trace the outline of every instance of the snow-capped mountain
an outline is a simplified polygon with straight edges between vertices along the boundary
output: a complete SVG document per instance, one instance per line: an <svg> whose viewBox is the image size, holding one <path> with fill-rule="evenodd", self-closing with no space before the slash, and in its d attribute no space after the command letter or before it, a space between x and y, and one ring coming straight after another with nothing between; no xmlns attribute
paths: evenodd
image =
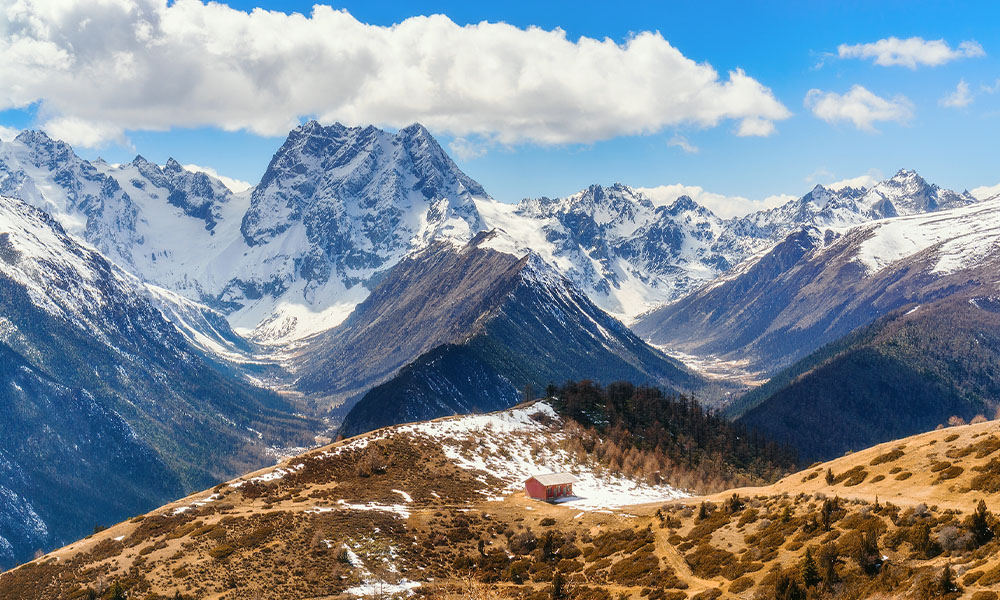
<svg viewBox="0 0 1000 600"><path fill-rule="evenodd" d="M642 316L632 327L651 343L700 356L713 355L725 360L747 360L750 368L771 373L825 344L908 304L931 302L976 288L985 296L1000 294L994 274L1000 251L1000 199L967 204L960 196L960 206L943 211L890 218L845 228L804 226L774 246L714 282L681 299Z"/></svg>
<svg viewBox="0 0 1000 600"><path fill-rule="evenodd" d="M755 213L736 220L742 226L739 231L745 232L754 230L775 240L780 239L802 225L814 225L818 227L845 227L898 216L904 216L950 209L975 203L977 199L967 192L958 193L929 184L914 171L902 169L892 177L869 188L844 187L836 190L817 185L808 193L779 207Z"/></svg>
<svg viewBox="0 0 1000 600"><path fill-rule="evenodd" d="M0 196L0 409L4 428L0 440L0 508L10 505L27 515L31 506L49 533L38 536L8 529L11 525L0 518L0 535L14 547L7 554L0 548L0 564L12 556L23 560L39 547L85 535L95 522L110 518L123 518L193 487L201 487L253 465L262 466L270 461L269 446L297 445L310 440L319 424L296 414L299 409L276 394L251 385L241 375L207 358L192 345L186 335L157 308L143 283L64 230L52 216L17 199Z"/></svg>
<svg viewBox="0 0 1000 600"><path fill-rule="evenodd" d="M723 221L685 196L668 206L656 206L643 194L625 185L617 184L609 187L594 185L574 195L559 199L525 199L515 206L493 203L479 206L486 222L507 240L505 250L519 254L533 251L554 267L582 290L602 309L624 320L685 292L727 270L739 256L730 249L717 247L716 242L724 230Z"/></svg>
<svg viewBox="0 0 1000 600"><path fill-rule="evenodd" d="M0 142L0 192L17 197L50 213L71 232L144 281L226 312L233 326L262 338L299 337L337 325L369 292L366 283L407 254L441 238L464 243L484 227L474 201L490 201L480 185L463 174L425 129L417 124L393 134L373 128L324 127L312 121L292 131L271 162L258 187L235 195L219 181L203 173L188 171L172 158L162 167L140 157L122 166L81 159L66 145L38 132L23 132L12 142Z"/></svg>
<svg viewBox="0 0 1000 600"><path fill-rule="evenodd" d="M235 319L242 327L281 336L293 330L299 335L336 325L369 293L368 282L407 255L438 239L447 239L463 244L483 227L474 201L490 199L480 185L462 173L426 129L416 124L392 134L372 127L350 128L337 124L326 128L312 121L292 131L271 162L259 185L252 192L249 207L242 219L240 230L244 256L248 257L218 296L220 301L237 309Z"/></svg>
<svg viewBox="0 0 1000 600"><path fill-rule="evenodd" d="M586 293L598 307L628 323L642 313L684 296L776 243L803 225L842 227L890 217L940 210L976 202L967 192L959 194L930 185L912 171L903 171L870 189L818 187L780 207L725 221L684 195L668 205L656 205L643 194L625 185L593 186L565 198L526 199L514 206L496 201L456 166L425 128L415 124L392 134L373 127L322 126L313 121L291 131L256 187L236 195L207 174L187 171L173 158L161 167L139 157L124 166L84 161L66 145L37 132L23 132L14 142L0 143L0 190L49 211L59 222L145 282L224 312L235 330L260 340L283 341L301 338L338 325L366 298L379 278L399 260L442 239L461 246L482 230L496 230L508 253L538 255Z"/></svg>
<svg viewBox="0 0 1000 600"><path fill-rule="evenodd" d="M114 180L103 175L89 162L77 156L69 145L51 139L42 132L23 131L12 142L0 142L0 195L15 197L45 211L57 219L64 228L81 239L85 239L109 258L122 265L132 266L130 248L137 243L139 235L136 230L137 209L132 200Z"/></svg>
<svg viewBox="0 0 1000 600"><path fill-rule="evenodd" d="M487 223L508 237L507 251L522 254L532 250L545 259L590 296L593 301L604 310L628 322L647 310L677 299L724 274L734 266L778 242L804 225L823 227L846 227L891 217L942 210L977 202L968 192L959 194L928 184L913 171L902 170L893 177L868 189L846 187L836 190L818 186L805 195L776 208L725 221L684 195L667 205L656 205L642 193L620 183L607 188L596 185L562 199L526 199L514 207L493 202L478 205Z"/></svg>

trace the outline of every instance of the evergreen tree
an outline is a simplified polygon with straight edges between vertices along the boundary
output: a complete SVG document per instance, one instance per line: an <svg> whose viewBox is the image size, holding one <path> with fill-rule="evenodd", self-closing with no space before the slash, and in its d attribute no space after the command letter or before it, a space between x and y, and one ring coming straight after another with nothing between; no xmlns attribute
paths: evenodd
<svg viewBox="0 0 1000 600"><path fill-rule="evenodd" d="M832 517L833 512L836 510L836 502L829 499L825 499L822 506L821 511L823 529L826 531L830 531L831 527Z"/></svg>
<svg viewBox="0 0 1000 600"><path fill-rule="evenodd" d="M775 600L806 600L806 592L800 587L795 579L783 573L778 578L775 585Z"/></svg>
<svg viewBox="0 0 1000 600"><path fill-rule="evenodd" d="M938 580L939 591L946 594L958 591L958 588L954 578L954 574L952 568L950 567L950 563L947 563L944 568Z"/></svg>
<svg viewBox="0 0 1000 600"><path fill-rule="evenodd" d="M911 542L915 550L919 552L926 558L932 558L940 554L941 550L940 546L936 541L931 538L931 529L928 523L923 523L915 526L913 532Z"/></svg>
<svg viewBox="0 0 1000 600"><path fill-rule="evenodd" d="M563 600L567 597L566 595L564 578L560 570L557 569L553 576L551 592L551 600Z"/></svg>
<svg viewBox="0 0 1000 600"><path fill-rule="evenodd" d="M821 547L819 554L820 562L822 569L822 578L825 590L830 591L838 581L836 569L836 565L839 560L837 548L834 544L827 544Z"/></svg>
<svg viewBox="0 0 1000 600"><path fill-rule="evenodd" d="M111 589L111 593L110 600L126 600L126 594L124 588L120 582L116 581Z"/></svg>
<svg viewBox="0 0 1000 600"><path fill-rule="evenodd" d="M828 468L825 476L825 480L827 485L833 485L835 478L830 468Z"/></svg>
<svg viewBox="0 0 1000 600"><path fill-rule="evenodd" d="M992 540L994 536L990 523L993 519L984 501L980 500L975 511L969 518L969 528L977 546L981 546Z"/></svg>
<svg viewBox="0 0 1000 600"><path fill-rule="evenodd" d="M800 567L800 575L804 584L807 588L817 585L821 580L818 568L810 550L808 547Z"/></svg>

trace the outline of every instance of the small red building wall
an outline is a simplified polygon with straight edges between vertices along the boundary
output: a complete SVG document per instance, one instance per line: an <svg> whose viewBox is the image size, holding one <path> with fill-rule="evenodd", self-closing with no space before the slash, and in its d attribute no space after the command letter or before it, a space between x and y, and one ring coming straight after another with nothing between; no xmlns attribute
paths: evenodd
<svg viewBox="0 0 1000 600"><path fill-rule="evenodd" d="M546 499L546 487L533 478L531 478L525 481L525 490L528 496L535 499L544 500Z"/></svg>
<svg viewBox="0 0 1000 600"><path fill-rule="evenodd" d="M535 479L531 478L525 481L525 490L527 495L533 499L544 500L548 500L572 495L572 484L564 484L546 487Z"/></svg>

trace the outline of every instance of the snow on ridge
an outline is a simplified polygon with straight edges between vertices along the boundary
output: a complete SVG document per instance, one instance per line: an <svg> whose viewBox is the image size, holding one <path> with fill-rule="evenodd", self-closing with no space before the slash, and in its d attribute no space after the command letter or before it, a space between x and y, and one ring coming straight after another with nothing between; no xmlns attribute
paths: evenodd
<svg viewBox="0 0 1000 600"><path fill-rule="evenodd" d="M541 400L497 412L449 417L435 420L384 428L349 440L313 456L319 458L336 456L346 451L362 450L375 441L399 435L419 436L437 442L447 457L459 468L488 473L503 482L502 490L489 490L486 500L498 500L522 490L524 480L534 475L551 472L572 472L578 479L573 488L578 496L567 501L572 508L588 511L613 509L631 505L661 502L690 496L687 492L667 485L651 485L616 474L595 475L591 465L580 462L564 450L551 448L552 444L543 444L536 455L532 450L533 442L540 440L558 442L566 438L561 431L562 419L548 402ZM316 510L379 510L396 513L406 518L411 510L407 505L412 500L406 492L395 490L407 504L385 505L374 503L359 505L341 504ZM267 482L279 480L305 466L302 462L288 464L249 479L231 483L230 487L239 487L249 482Z"/></svg>
<svg viewBox="0 0 1000 600"><path fill-rule="evenodd" d="M896 262L934 247L936 260L929 273L945 275L973 267L1000 250L1000 199L981 202L948 210L887 219L863 226L861 231L867 230L871 232L868 238L860 244L855 258L868 269L869 273L874 273Z"/></svg>
<svg viewBox="0 0 1000 600"><path fill-rule="evenodd" d="M573 508L592 511L618 508L629 505L661 502L689 496L684 491L665 485L653 486L615 474L597 476L589 465L582 464L564 450L542 447L536 456L531 450L538 433L544 433L546 438L556 441L565 439L559 428L563 421L546 401L537 402L494 413L449 418L399 427L397 432L417 434L437 441L447 456L462 468L487 472L504 482L503 494L507 495L520 492L527 477L543 473L569 471L579 480L574 485L575 497L565 502Z"/></svg>

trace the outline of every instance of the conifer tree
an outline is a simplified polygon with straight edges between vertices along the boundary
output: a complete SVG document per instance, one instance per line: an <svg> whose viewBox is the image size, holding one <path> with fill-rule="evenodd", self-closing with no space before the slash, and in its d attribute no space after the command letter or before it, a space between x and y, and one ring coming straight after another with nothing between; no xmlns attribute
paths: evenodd
<svg viewBox="0 0 1000 600"><path fill-rule="evenodd" d="M830 591L837 582L838 578L836 571L836 564L839 559L837 550L835 544L827 544L822 546L819 553L820 561L822 568L822 577L825 590Z"/></svg>
<svg viewBox="0 0 1000 600"><path fill-rule="evenodd" d="M551 600L562 600L566 598L566 595L564 578L560 570L557 569L553 576L551 594Z"/></svg>
<svg viewBox="0 0 1000 600"><path fill-rule="evenodd" d="M981 546L989 542L994 536L990 523L992 516L987 507L984 500L980 499L976 509L969 519L969 529L973 536L977 546Z"/></svg>
<svg viewBox="0 0 1000 600"><path fill-rule="evenodd" d="M833 485L835 478L830 468L828 468L825 476L825 480L827 485Z"/></svg>
<svg viewBox="0 0 1000 600"><path fill-rule="evenodd" d="M111 593L110 600L126 600L126 596L124 588L120 582L116 581L111 589Z"/></svg>
<svg viewBox="0 0 1000 600"><path fill-rule="evenodd" d="M958 590L954 577L954 573L948 562L946 564L939 578L938 582L940 591L945 594L951 593Z"/></svg>
<svg viewBox="0 0 1000 600"><path fill-rule="evenodd" d="M800 575L804 583L807 588L817 585L821 580L817 566L810 549L808 547L800 567Z"/></svg>

